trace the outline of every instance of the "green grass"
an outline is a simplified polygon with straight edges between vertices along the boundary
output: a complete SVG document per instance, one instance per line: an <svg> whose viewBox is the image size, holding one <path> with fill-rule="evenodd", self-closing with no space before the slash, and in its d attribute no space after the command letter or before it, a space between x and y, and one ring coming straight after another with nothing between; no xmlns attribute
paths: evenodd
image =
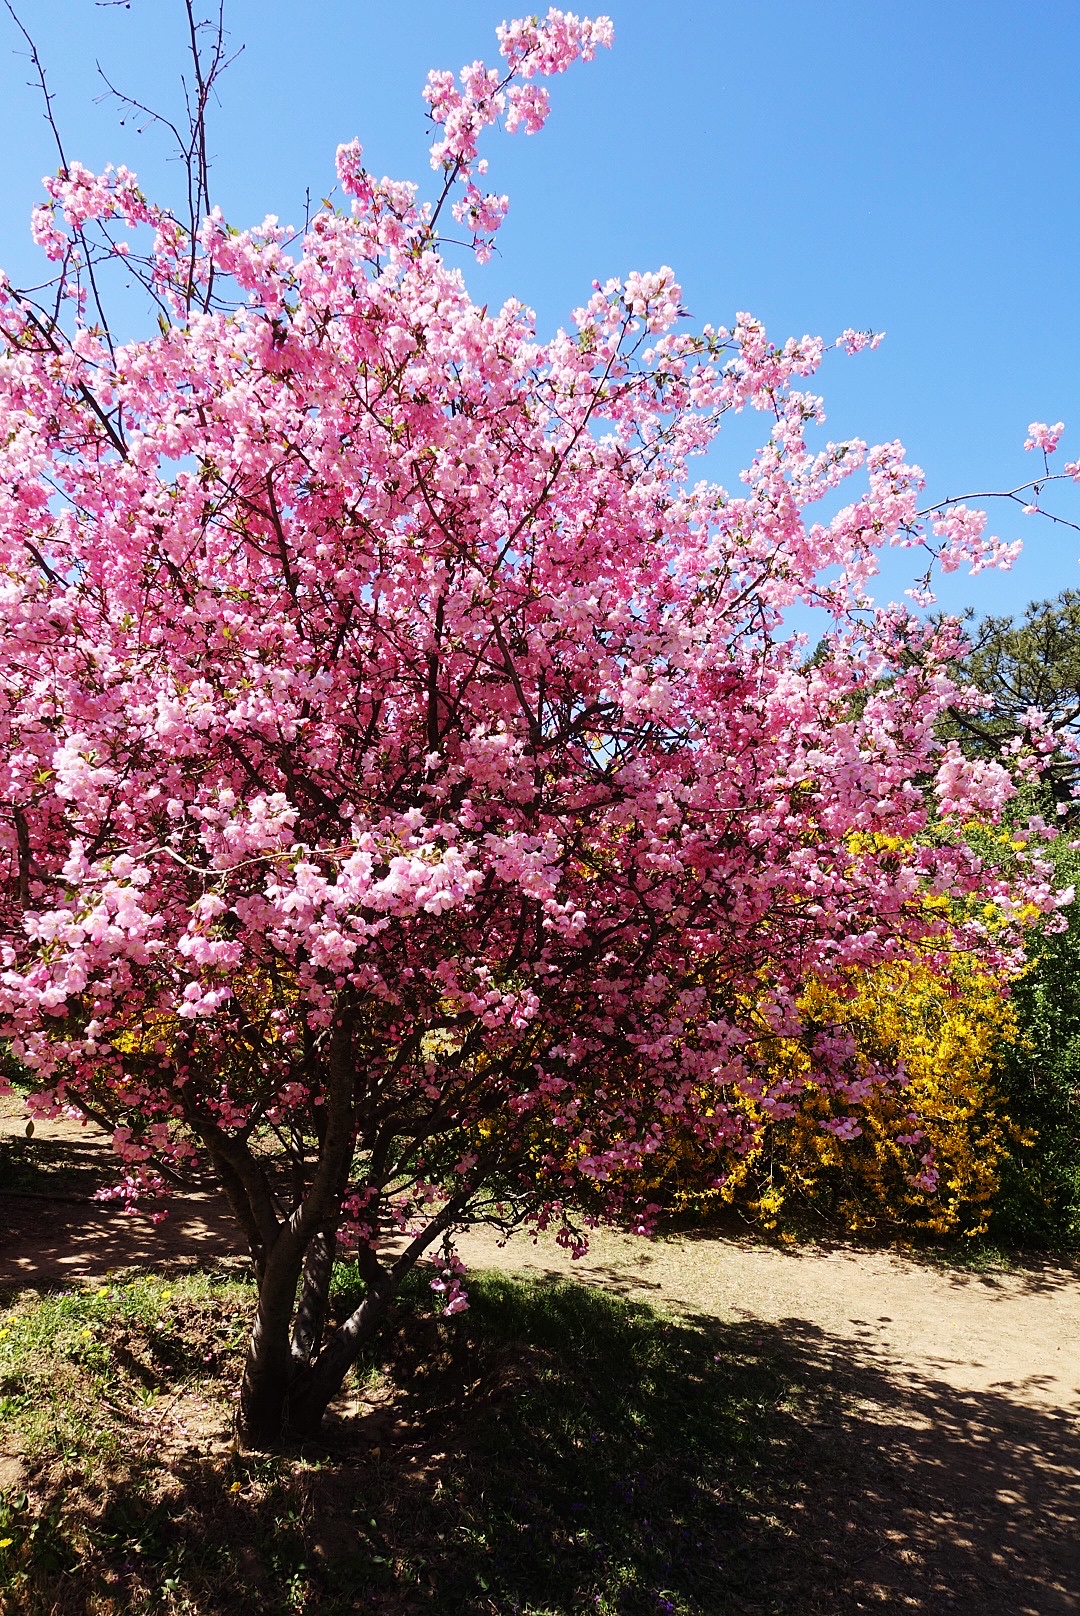
<svg viewBox="0 0 1080 1616"><path fill-rule="evenodd" d="M420 1282L398 1307L391 1339L361 1367L322 1444L271 1456L244 1455L229 1438L232 1403L251 1301L251 1287L231 1273L166 1279L150 1277L49 1297L19 1296L0 1326L0 1450L25 1455L25 1472L0 1503L0 1610L21 1616L242 1616L300 1612L526 1616L715 1616L790 1610L782 1590L798 1580L795 1533L781 1522L802 1493L805 1388L754 1328L670 1319L643 1305L575 1285L473 1275L470 1312L453 1320L436 1319ZM337 1304L346 1307L355 1281L346 1269L339 1278Z"/></svg>
<svg viewBox="0 0 1080 1616"><path fill-rule="evenodd" d="M130 1435L130 1420L152 1427L152 1413L161 1399L216 1367L224 1348L236 1349L245 1338L252 1293L250 1287L224 1275L193 1274L173 1281L147 1276L112 1281L45 1296L25 1292L4 1314L0 1327L0 1440L9 1454L17 1437L18 1452L28 1461L45 1462L57 1456L75 1458L88 1465L99 1458L119 1452ZM222 1340L227 1329L233 1340Z"/></svg>

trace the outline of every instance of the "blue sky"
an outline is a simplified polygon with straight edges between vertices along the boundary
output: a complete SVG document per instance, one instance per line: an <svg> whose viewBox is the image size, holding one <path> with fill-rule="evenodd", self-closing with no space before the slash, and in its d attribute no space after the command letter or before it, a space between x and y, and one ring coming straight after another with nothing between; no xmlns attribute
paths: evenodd
<svg viewBox="0 0 1080 1616"><path fill-rule="evenodd" d="M1080 259L1079 9L1074 0L910 0L902 6L840 0L612 1L616 48L552 83L554 114L535 139L494 134L488 148L493 188L511 193L511 211L492 265L467 269L474 297L492 304L512 293L536 308L542 332L559 324L595 278L671 263L696 320L727 324L737 309L755 312L777 337L869 326L888 333L876 353L830 360L821 377L832 437L901 438L928 475L932 497L1011 485L1035 467L1021 446L1029 420L1067 420L1061 459L1080 456L1080 329L1076 309ZM290 223L302 219L305 188L318 198L332 183L335 145L358 134L370 167L402 178L429 179L422 85L426 70L495 55L493 27L509 13L504 0L226 0L226 21L243 54L225 78L213 128L217 200L240 226L274 212ZM90 0L23 0L20 8L48 63L68 152L91 165L127 161L153 195L173 195L179 178L163 140L97 103L96 58L119 84L156 106L176 107L182 45L180 0L136 0L103 8ZM17 281L36 277L26 220L55 158L13 24L0 12L0 262ZM1080 534L996 508L994 530L1026 543L1013 573L950 580L942 602L1001 613L1080 581ZM712 469L733 482L747 444L742 431ZM883 597L904 588L906 563L899 557L880 586ZM1058 492L1056 508L1080 521L1080 489Z"/></svg>

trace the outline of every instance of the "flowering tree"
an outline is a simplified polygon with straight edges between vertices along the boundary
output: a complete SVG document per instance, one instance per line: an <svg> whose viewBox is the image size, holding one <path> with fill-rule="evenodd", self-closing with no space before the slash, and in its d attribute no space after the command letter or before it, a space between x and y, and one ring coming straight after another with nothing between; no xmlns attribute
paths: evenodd
<svg viewBox="0 0 1080 1616"><path fill-rule="evenodd" d="M981 707L954 715L948 727L967 753L1000 757L1007 751L1040 759L1038 785L1063 818L1080 790L1080 592L1065 589L1053 601L1035 601L1028 604L1022 619L989 616L969 630L970 645L955 677L978 688L984 698Z"/></svg>
<svg viewBox="0 0 1080 1616"><path fill-rule="evenodd" d="M555 12L499 30L503 66L429 77L436 198L366 172L356 142L336 154L344 206L323 206L298 241L273 221L237 234L214 209L191 227L144 197L130 172L63 165L33 226L59 273L51 307L0 288L0 575L6 628L0 652L0 832L3 939L0 1028L32 1079L39 1113L70 1105L112 1128L128 1196L163 1191L195 1154L212 1164L251 1247L260 1293L242 1392L242 1428L254 1443L314 1427L411 1266L472 1218L553 1220L571 1240L574 1204L647 1228L631 1171L677 1137L709 1151L749 1148L756 1118L797 1106L802 1076L758 1057L759 1030L806 1041L815 1088L844 1111L873 1082L843 1026L803 1025L801 985L920 952L958 945L924 895L979 891L1000 924L963 923L959 943L1009 957L1017 881L987 868L966 844L921 835L933 814L995 815L1012 786L996 762L935 751L934 720L959 695L944 673L958 631L864 599L882 544L926 545L949 566L1008 559L964 506L918 518L919 475L897 443L807 445L821 402L804 388L824 350L809 337L775 347L755 319L689 334L671 270L595 286L566 329L542 342L524 306L476 307L441 241L450 213L484 258L507 202L486 192L476 143L485 124L539 129L548 109L541 81L610 41L610 24ZM731 410L761 411L768 437L734 493L689 472ZM105 261L120 258L158 303L158 327L144 340L116 343L95 300ZM367 1295L336 1330L324 1325L331 1268L341 1248L354 1248ZM799 601L827 608L835 627L812 660L783 618ZM830 518L807 513L853 475L859 492ZM449 1245L441 1272L447 1312L466 1305ZM1043 909L1051 899L1036 867L1018 884Z"/></svg>

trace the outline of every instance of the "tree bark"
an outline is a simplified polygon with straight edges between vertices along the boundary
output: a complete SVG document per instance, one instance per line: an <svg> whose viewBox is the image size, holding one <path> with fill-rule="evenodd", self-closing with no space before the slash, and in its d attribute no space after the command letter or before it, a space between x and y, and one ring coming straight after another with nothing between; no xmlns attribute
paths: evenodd
<svg viewBox="0 0 1080 1616"><path fill-rule="evenodd" d="M255 1448L273 1447L283 1435L287 1400L294 1369L290 1347L291 1326L303 1251L280 1236L266 1262L260 1279L258 1307L247 1354L241 1390L238 1430L245 1443Z"/></svg>
<svg viewBox="0 0 1080 1616"><path fill-rule="evenodd" d="M241 1438L254 1448L272 1448L287 1436L313 1435L361 1350L375 1336L401 1283L427 1247L455 1222L475 1191L475 1184L454 1194L389 1267L380 1262L374 1250L363 1246L358 1257L367 1295L350 1316L324 1341L325 1314L335 1255L337 1227L355 1145L355 1080L351 1054L351 1024L348 1004L343 1004L332 1032L328 1066L326 1125L309 1193L263 1244L258 1306L244 1370L238 1422ZM266 1177L259 1172L248 1176L236 1168L249 1196L261 1193ZM257 1220L269 1236L268 1219ZM252 1203L251 1214L256 1219L260 1208Z"/></svg>
<svg viewBox="0 0 1080 1616"><path fill-rule="evenodd" d="M360 1254L361 1269L368 1293L353 1314L334 1332L309 1368L297 1379L289 1393L287 1408L287 1427L294 1435L312 1435L317 1430L327 1409L364 1346L375 1336L402 1282L428 1246L442 1234L463 1211L471 1195L471 1189L453 1196L389 1268L383 1266L370 1248Z"/></svg>
<svg viewBox="0 0 1080 1616"><path fill-rule="evenodd" d="M299 1374L321 1347L337 1245L336 1233L332 1230L320 1230L313 1237L304 1260L300 1301L292 1331L291 1353L295 1372Z"/></svg>
<svg viewBox="0 0 1080 1616"><path fill-rule="evenodd" d="M296 1325L299 1348L306 1338L315 1344L320 1333L333 1263L333 1231L339 1217L342 1188L347 1178L354 1147L354 1074L351 1049L352 1024L347 1002L341 1006L331 1035L328 1068L326 1126L310 1191L284 1222L279 1224L265 1253L259 1277L259 1301L245 1366L240 1398L239 1429L242 1440L257 1448L276 1445L289 1427L288 1410L290 1397L301 1390L307 1374L305 1351L294 1352L293 1319L302 1272L306 1278Z"/></svg>
<svg viewBox="0 0 1080 1616"><path fill-rule="evenodd" d="M287 1432L295 1436L312 1436L318 1431L329 1405L340 1389L349 1370L364 1346L373 1339L384 1320L397 1287L384 1269L383 1281L369 1291L363 1302L336 1332L314 1363L299 1375L290 1390L285 1411Z"/></svg>

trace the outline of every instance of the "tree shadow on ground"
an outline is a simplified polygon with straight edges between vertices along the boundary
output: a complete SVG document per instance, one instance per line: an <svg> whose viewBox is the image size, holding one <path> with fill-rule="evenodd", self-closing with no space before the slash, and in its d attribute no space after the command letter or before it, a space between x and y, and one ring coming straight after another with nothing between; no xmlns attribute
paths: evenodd
<svg viewBox="0 0 1080 1616"><path fill-rule="evenodd" d="M158 1224L151 1222L152 1206L128 1214L114 1202L94 1201L95 1192L115 1182L122 1167L102 1130L65 1119L37 1123L32 1136L25 1135L26 1116L10 1096L0 1100L0 1293L23 1289L52 1290L77 1281L101 1278L112 1269L210 1263L245 1252L244 1245L226 1200L213 1179L183 1185L165 1204L166 1218Z"/></svg>
<svg viewBox="0 0 1080 1616"><path fill-rule="evenodd" d="M929 1264L951 1284L959 1288L976 1282L987 1294L1018 1295L1050 1295L1067 1288L1074 1288L1080 1278L1080 1260L1071 1255L1045 1258L1029 1254L1018 1254L1006 1265L975 1272L937 1262Z"/></svg>
<svg viewBox="0 0 1080 1616"><path fill-rule="evenodd" d="M98 1278L115 1269L155 1268L159 1271L178 1263L201 1265L244 1253L244 1247L229 1208L221 1196L210 1191L186 1194L169 1204L167 1220L156 1226L143 1211L128 1215L112 1204L11 1194L0 1197L0 1293L23 1289L50 1290L75 1282Z"/></svg>
<svg viewBox="0 0 1080 1616"><path fill-rule="evenodd" d="M325 1444L275 1456L238 1455L225 1429L189 1432L184 1444L149 1455L98 1494L79 1529L71 1521L72 1469L31 1478L32 1503L0 1523L20 1553L31 1519L53 1522L53 1569L20 1591L27 1616L198 1609L200 1616L266 1616L293 1611L565 1616L591 1610L616 1616L832 1616L907 1609L946 1616L1058 1616L1075 1610L1080 1577L1080 1440L1064 1413L1014 1403L1005 1389L970 1397L930 1378L899 1374L872 1351L793 1320L772 1326L662 1317L646 1306L565 1282L486 1275L471 1282L471 1313L447 1322L404 1304L387 1350L329 1422Z"/></svg>
<svg viewBox="0 0 1080 1616"><path fill-rule="evenodd" d="M85 1201L91 1197L104 1181L102 1175L103 1151L97 1138L72 1139L47 1137L43 1138L8 1133L0 1136L0 1194L72 1198Z"/></svg>
<svg viewBox="0 0 1080 1616"><path fill-rule="evenodd" d="M775 1328L774 1348L811 1395L813 1481L797 1511L820 1549L819 1585L831 1592L822 1610L905 1609L1003 1616L1055 1616L1076 1610L1080 1571L1080 1431L1068 1411L1015 1400L1018 1389L1004 1384L978 1393L960 1391L941 1380L898 1369L868 1343L834 1339L798 1320L784 1320Z"/></svg>
<svg viewBox="0 0 1080 1616"><path fill-rule="evenodd" d="M904 1608L1015 1616L1073 1611L1080 1580L1080 1437L1065 1413L1014 1402L1006 1386L974 1397L926 1376L900 1374L868 1341L856 1346L797 1320L729 1326L709 1318L659 1319L651 1310L565 1284L491 1286L480 1310L497 1300L503 1318L480 1319L490 1333L506 1333L507 1316L522 1315L511 1334L533 1354L533 1389L472 1435L481 1471L496 1475L509 1442L520 1455L520 1467L504 1481L500 1535L507 1564L523 1535L540 1534L541 1555L520 1558L524 1583L505 1582L506 1609L570 1609L570 1587L587 1587L599 1561L621 1565L617 1609L809 1613ZM499 1374L477 1372L476 1339L458 1338L456 1377L481 1410L498 1396ZM445 1405L435 1354L418 1357L418 1379L435 1413ZM538 1559L577 1568L565 1586L536 1579Z"/></svg>

